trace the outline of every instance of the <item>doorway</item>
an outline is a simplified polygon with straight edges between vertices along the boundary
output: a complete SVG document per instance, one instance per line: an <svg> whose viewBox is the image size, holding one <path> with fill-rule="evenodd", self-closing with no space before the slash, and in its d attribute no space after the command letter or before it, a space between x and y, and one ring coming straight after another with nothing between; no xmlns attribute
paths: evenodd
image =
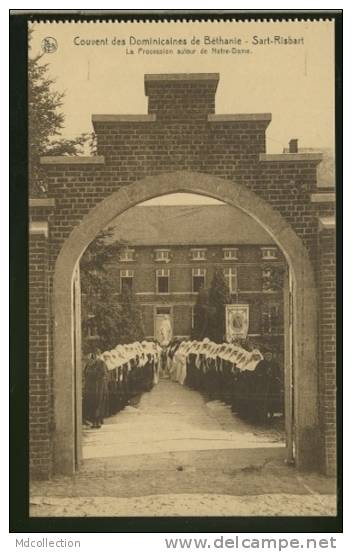
<svg viewBox="0 0 352 552"><path fill-rule="evenodd" d="M195 193L218 199L241 209L258 221L274 239L285 255L289 268L285 305L285 318L288 322L290 330L285 332L285 372L288 376L285 385L286 408L291 416L292 423L289 427L295 426L294 443L296 465L304 468L312 459L312 450L316 447L317 431L317 419L316 318L316 303L313 273L307 253L299 239L284 219L267 204L243 186L207 175L180 172L148 179L148 186L142 182L131 185L127 193L117 192L105 200L92 211L72 233L61 251L57 261L54 279L55 347L56 445L55 449L56 471L62 473L73 473L77 464L77 436L74 427L77 388L74 383L72 359L74 359L79 337L75 332L76 321L73 300L72 275L84 250L109 220L136 204L156 196L179 192ZM291 436L292 446L287 450L292 457L293 441ZM295 397L291 396L295 386Z"/></svg>
<svg viewBox="0 0 352 552"><path fill-rule="evenodd" d="M165 306L167 307L155 307L154 318L154 338L160 343L166 343L171 341L173 336L172 312L171 307Z"/></svg>

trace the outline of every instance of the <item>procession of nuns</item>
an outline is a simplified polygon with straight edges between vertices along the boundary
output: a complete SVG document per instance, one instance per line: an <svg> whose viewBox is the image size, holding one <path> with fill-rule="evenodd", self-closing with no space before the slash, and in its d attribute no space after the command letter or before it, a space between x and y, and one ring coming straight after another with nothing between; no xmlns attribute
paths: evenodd
<svg viewBox="0 0 352 552"><path fill-rule="evenodd" d="M258 423L263 423L277 414L283 414L284 383L281 369L272 357L272 352L266 349L262 353L257 349L249 351L238 345L230 343L217 344L206 338L202 341L173 340L167 345L161 346L157 341L145 341L122 345L118 345L114 350L102 352L98 350L90 356L84 371L83 390L83 422L93 428L100 428L106 417L114 415L128 405L133 398L151 390L158 383L160 378L166 378L200 392L212 400L219 400L231 406L232 410L245 419Z"/></svg>

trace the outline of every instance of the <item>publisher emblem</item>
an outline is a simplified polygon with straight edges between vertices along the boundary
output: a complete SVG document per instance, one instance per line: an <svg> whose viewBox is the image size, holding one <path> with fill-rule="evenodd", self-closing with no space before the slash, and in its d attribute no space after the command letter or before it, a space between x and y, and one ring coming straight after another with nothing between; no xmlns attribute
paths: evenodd
<svg viewBox="0 0 352 552"><path fill-rule="evenodd" d="M45 37L42 41L42 50L46 53L54 53L58 48L58 44L56 39L52 37Z"/></svg>

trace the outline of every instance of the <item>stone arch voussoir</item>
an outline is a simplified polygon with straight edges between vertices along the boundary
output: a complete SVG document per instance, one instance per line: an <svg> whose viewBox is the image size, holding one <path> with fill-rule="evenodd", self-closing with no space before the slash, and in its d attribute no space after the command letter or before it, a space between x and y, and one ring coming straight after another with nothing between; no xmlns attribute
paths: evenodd
<svg viewBox="0 0 352 552"><path fill-rule="evenodd" d="M145 178L133 184L121 188L94 207L71 232L59 254L55 265L53 295L54 331L55 440L54 461L56 472L72 474L75 470L74 403L75 399L72 361L74 344L73 335L72 284L74 271L84 250L100 231L115 217L139 203L155 197L178 192L199 194L223 201L246 212L254 219L271 235L283 252L290 267L294 283L293 306L294 310L293 331L294 335L295 395L296 456L299 467L306 467L311 460L311 456L318 439L317 372L316 316L317 304L312 266L303 243L286 220L269 204L243 185L207 174L180 171Z"/></svg>

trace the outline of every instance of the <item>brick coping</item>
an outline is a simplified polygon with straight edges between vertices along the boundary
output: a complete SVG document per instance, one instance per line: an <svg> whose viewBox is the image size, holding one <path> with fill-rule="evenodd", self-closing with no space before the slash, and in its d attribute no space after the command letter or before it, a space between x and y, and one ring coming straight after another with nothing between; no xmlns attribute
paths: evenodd
<svg viewBox="0 0 352 552"><path fill-rule="evenodd" d="M314 203L331 203L335 202L335 193L327 192L316 192L311 194L311 202Z"/></svg>
<svg viewBox="0 0 352 552"><path fill-rule="evenodd" d="M157 120L157 116L154 114L92 114L92 122L153 122ZM212 122L251 121L266 121L270 122L272 119L272 113L242 113L240 114L208 114L208 122Z"/></svg>
<svg viewBox="0 0 352 552"><path fill-rule="evenodd" d="M272 113L242 113L240 114L208 114L208 122L216 122L237 121L272 121Z"/></svg>
<svg viewBox="0 0 352 552"><path fill-rule="evenodd" d="M104 156L45 156L40 158L40 165L56 165L54 164L62 165L73 165L86 164L91 165L100 164L104 164L105 160Z"/></svg>
<svg viewBox="0 0 352 552"><path fill-rule="evenodd" d="M321 162L323 158L322 153L294 153L272 154L265 154L263 153L259 155L259 161L264 162L287 162L306 161L310 161Z"/></svg>
<svg viewBox="0 0 352 552"><path fill-rule="evenodd" d="M320 231L325 230L334 230L336 226L335 216L327 216L325 217L320 217L319 220L319 229Z"/></svg>
<svg viewBox="0 0 352 552"><path fill-rule="evenodd" d="M48 238L48 222L44 221L40 221L36 222L30 222L29 227L29 233L32 234L41 235L41 234Z"/></svg>
<svg viewBox="0 0 352 552"><path fill-rule="evenodd" d="M145 74L144 79L145 82L158 81L198 81L202 80L202 81L206 80L219 81L220 77L220 73L166 73L156 74Z"/></svg>
<svg viewBox="0 0 352 552"><path fill-rule="evenodd" d="M54 198L50 198L44 197L46 198L29 198L29 208L46 207L55 207L55 200Z"/></svg>
<svg viewBox="0 0 352 552"><path fill-rule="evenodd" d="M118 114L92 114L92 122L149 122L153 122L157 119L155 114L122 114L124 115Z"/></svg>

